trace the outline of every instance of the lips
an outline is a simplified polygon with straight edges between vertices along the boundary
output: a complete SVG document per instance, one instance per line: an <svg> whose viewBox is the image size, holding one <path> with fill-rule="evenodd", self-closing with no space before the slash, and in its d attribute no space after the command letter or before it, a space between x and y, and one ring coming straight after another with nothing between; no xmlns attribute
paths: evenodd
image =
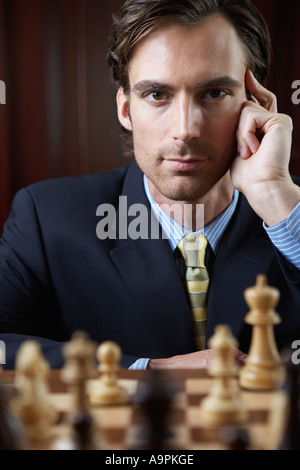
<svg viewBox="0 0 300 470"><path fill-rule="evenodd" d="M196 159L165 159L164 161L167 167L173 170L174 171L186 172L195 171L200 169L204 166L207 161L207 159L202 160Z"/></svg>

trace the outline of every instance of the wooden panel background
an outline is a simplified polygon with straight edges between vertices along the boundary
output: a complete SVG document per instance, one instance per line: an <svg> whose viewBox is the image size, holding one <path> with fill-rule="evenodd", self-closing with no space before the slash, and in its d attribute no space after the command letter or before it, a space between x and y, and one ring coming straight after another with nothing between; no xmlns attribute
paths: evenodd
<svg viewBox="0 0 300 470"><path fill-rule="evenodd" d="M0 80L6 81L6 105L0 105L0 234L4 222L8 215L12 198L17 190L33 182L49 178L108 170L128 163L122 156L119 139L120 127L117 120L114 88L109 82L109 75L105 60L107 44L106 40L110 27L112 13L118 9L124 0L0 0ZM298 50L300 43L300 0L252 0L268 21L273 40L274 58L268 87L277 94L280 111L291 115L294 121L294 135L291 165L291 172L300 176L300 106L292 103L292 83L300 78L300 70Z"/></svg>

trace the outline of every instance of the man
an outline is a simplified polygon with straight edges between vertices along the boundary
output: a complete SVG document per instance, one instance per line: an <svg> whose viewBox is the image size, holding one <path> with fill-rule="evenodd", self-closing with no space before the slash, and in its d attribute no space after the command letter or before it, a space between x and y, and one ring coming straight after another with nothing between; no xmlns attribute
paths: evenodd
<svg viewBox="0 0 300 470"><path fill-rule="evenodd" d="M241 360L248 350L251 331L243 322L247 309L243 297L244 288L255 283L256 274L266 274L270 284L280 288L281 298L278 309L283 321L276 331L278 347L289 344L300 335L300 301L299 284L300 252L298 231L300 190L288 173L291 143L292 125L290 118L277 112L276 99L264 86L269 64L269 39L264 20L248 1L218 0L137 1L129 0L115 19L108 61L117 85L118 116L126 138L133 146L135 160L130 167L103 174L43 182L21 191L15 198L11 215L5 227L0 249L0 329L7 348L7 367L13 367L15 352L27 336L38 338L52 367L61 367L61 346L78 328L87 331L95 341L115 340L123 350L122 366L127 367L206 367L212 357L206 343L217 324L229 323L240 344L236 359ZM205 260L209 281L207 316L204 320L206 348L200 351L196 344L188 299L180 272L185 254L179 252L178 230L184 232L203 232L208 241ZM132 236L136 206L146 208L147 233L140 237ZM104 217L111 206L115 209L116 221ZM156 216L160 222L161 236L154 236ZM197 215L199 206L204 207L204 226ZM105 237L104 228L107 220L109 227Z"/></svg>

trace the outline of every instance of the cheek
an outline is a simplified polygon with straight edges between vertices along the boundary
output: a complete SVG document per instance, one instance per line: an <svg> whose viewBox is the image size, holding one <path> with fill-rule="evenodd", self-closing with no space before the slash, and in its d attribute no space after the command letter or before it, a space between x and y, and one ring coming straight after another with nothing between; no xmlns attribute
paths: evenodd
<svg viewBox="0 0 300 470"><path fill-rule="evenodd" d="M242 106L231 109L223 113L217 113L214 117L210 116L210 120L211 124L209 128L214 129L216 141L221 144L225 145L225 142L230 142L228 141L236 140L236 133L240 117Z"/></svg>
<svg viewBox="0 0 300 470"><path fill-rule="evenodd" d="M132 122L133 136L134 142L136 142L140 147L144 147L148 149L155 148L163 139L165 134L166 124L167 120L159 119L159 116L153 116L154 113L140 112L133 114Z"/></svg>

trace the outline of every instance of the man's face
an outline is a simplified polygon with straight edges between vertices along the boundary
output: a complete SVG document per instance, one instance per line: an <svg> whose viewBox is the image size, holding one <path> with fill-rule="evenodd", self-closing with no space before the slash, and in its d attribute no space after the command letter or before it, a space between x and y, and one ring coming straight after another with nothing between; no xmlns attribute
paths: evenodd
<svg viewBox="0 0 300 470"><path fill-rule="evenodd" d="M120 121L125 128L132 130L136 162L149 179L153 195L160 202L165 198L173 200L195 202L205 195L227 172L236 153L236 130L242 106L246 100L245 79L246 68L245 53L234 29L228 21L220 16L213 16L198 24L189 26L168 26L152 34L137 46L131 59L129 69L130 91L126 96L121 88L118 93L118 111Z"/></svg>

